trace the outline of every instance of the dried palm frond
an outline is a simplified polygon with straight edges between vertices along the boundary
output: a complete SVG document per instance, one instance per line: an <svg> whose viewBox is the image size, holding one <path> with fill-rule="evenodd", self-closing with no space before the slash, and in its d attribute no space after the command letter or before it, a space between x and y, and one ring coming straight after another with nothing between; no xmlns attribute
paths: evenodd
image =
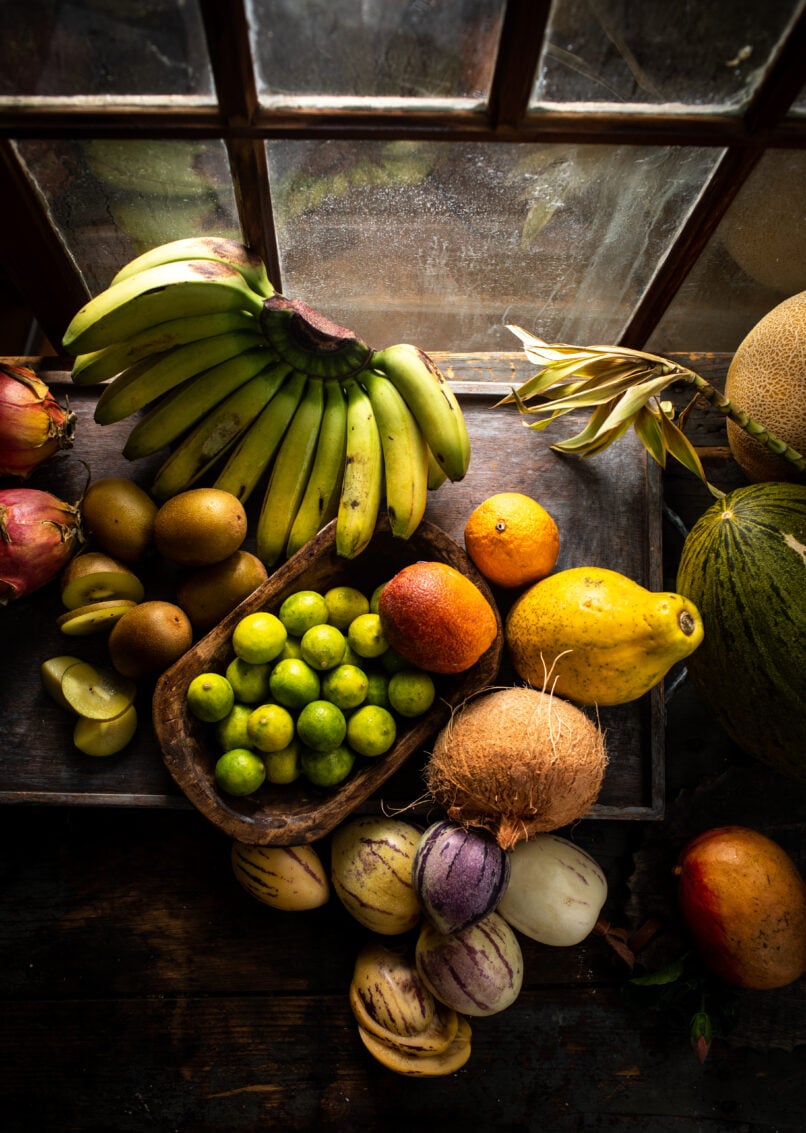
<svg viewBox="0 0 806 1133"><path fill-rule="evenodd" d="M523 341L526 357L540 368L537 373L495 404L515 403L523 416L537 416L541 419L523 423L540 431L571 410L592 409L587 425L576 435L550 446L557 451L587 458L601 451L632 427L642 444L663 469L669 455L697 476L716 497L724 494L708 482L698 455L682 430L692 402L679 414L675 423L672 404L659 398L662 391L675 382L685 381L701 396L760 443L804 471L806 459L739 408L697 373L666 358L626 347L597 345L584 348L574 345L548 343L517 326L509 324L508 329Z"/></svg>

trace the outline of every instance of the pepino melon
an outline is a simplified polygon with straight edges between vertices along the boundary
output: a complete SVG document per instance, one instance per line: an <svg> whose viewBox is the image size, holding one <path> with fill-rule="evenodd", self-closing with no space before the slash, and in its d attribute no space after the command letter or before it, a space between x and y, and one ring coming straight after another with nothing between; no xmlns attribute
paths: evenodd
<svg viewBox="0 0 806 1133"><path fill-rule="evenodd" d="M765 482L736 489L711 506L694 525L684 543L677 578L677 590L695 603L703 618L704 640L687 662L688 674L707 707L738 746L785 775L806 780L806 502L806 487L786 482Z"/></svg>

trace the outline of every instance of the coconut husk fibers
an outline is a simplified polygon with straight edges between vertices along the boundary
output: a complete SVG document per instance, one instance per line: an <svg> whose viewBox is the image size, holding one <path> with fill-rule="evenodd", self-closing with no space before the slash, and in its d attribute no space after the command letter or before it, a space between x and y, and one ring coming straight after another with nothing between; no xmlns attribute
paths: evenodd
<svg viewBox="0 0 806 1133"><path fill-rule="evenodd" d="M579 819L598 798L607 762L604 734L579 708L555 696L526 686L492 690L460 706L438 736L425 768L426 787L453 822L487 829L505 850L537 833L553 831Z"/></svg>

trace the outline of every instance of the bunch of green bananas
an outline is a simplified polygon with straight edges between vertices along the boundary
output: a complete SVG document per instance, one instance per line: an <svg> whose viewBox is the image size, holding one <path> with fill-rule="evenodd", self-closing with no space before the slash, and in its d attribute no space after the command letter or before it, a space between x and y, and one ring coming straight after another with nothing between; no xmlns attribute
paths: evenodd
<svg viewBox="0 0 806 1133"><path fill-rule="evenodd" d="M163 244L135 258L117 273L110 286L78 311L64 334L63 347L75 358L71 379L78 384L106 383L96 405L95 421L108 425L138 414L123 449L129 460L170 450L152 485L152 494L161 501L187 489L205 475L244 502L266 476L266 486L256 530L257 553L269 567L298 549L335 517L337 553L349 559L366 549L384 501L393 533L408 539L422 520L429 489L465 477L470 457L469 438L461 409L447 381L424 351L405 343L377 351L300 301L289 300L274 290L262 261L241 244L227 239L191 238Z"/></svg>

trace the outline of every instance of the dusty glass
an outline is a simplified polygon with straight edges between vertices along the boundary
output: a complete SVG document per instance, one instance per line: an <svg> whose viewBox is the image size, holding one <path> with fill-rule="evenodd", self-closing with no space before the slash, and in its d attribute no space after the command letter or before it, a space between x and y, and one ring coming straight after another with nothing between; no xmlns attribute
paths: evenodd
<svg viewBox="0 0 806 1133"><path fill-rule="evenodd" d="M0 98L96 96L197 96L212 100L213 85L198 4L177 0L117 0L111 3L98 3L91 0L29 0L3 4L3 33L0 37Z"/></svg>
<svg viewBox="0 0 806 1133"><path fill-rule="evenodd" d="M748 178L649 340L648 348L661 353L682 350L734 351L743 337L767 311L792 294L806 290L806 150L768 150Z"/></svg>
<svg viewBox="0 0 806 1133"><path fill-rule="evenodd" d="M678 0L673 5L664 0L554 0L532 99L533 105L580 104L610 104L630 110L645 105L667 112L686 110L739 112L752 96L783 36L802 6L799 0L709 0Z"/></svg>
<svg viewBox="0 0 806 1133"><path fill-rule="evenodd" d="M60 235L93 293L106 287L114 274L132 257L151 247L184 236L227 235L240 239L240 231L225 147L222 141L91 140L23 141L17 147Z"/></svg>
<svg viewBox="0 0 806 1133"><path fill-rule="evenodd" d="M355 0L248 0L247 7L259 93L264 100L273 96L382 97L422 99L451 97L483 100L489 88L504 5L500 0Z"/></svg>
<svg viewBox="0 0 806 1133"><path fill-rule="evenodd" d="M281 258L283 292L308 302L379 347L394 341L414 341L426 349L460 351L519 349L518 342L505 325L512 321L545 338L584 342L615 342L712 169L717 152L677 147L651 148L523 144L278 141L268 143L268 159Z"/></svg>

